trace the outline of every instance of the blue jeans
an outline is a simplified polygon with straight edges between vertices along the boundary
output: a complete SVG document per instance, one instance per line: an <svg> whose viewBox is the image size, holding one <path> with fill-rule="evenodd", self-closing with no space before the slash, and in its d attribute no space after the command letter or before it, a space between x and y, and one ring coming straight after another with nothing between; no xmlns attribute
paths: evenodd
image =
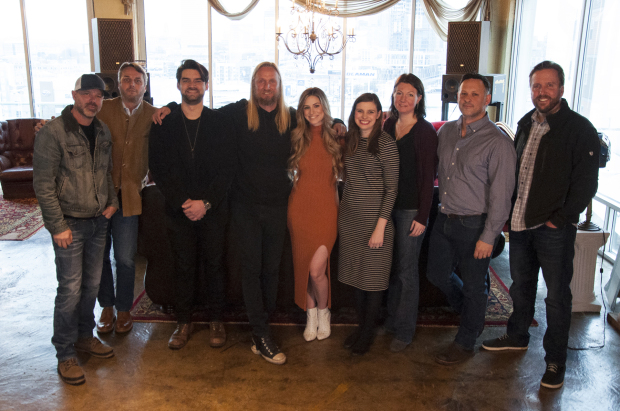
<svg viewBox="0 0 620 411"><path fill-rule="evenodd" d="M534 316L539 272L541 268L547 288L546 308L547 328L543 340L543 346L546 353L545 362L564 365L566 361L572 305L572 297L570 285L573 275L574 246L577 228L569 223L562 228L554 229L544 225L535 229L516 232L511 230L509 251L511 275L513 282L510 288L510 294L515 308L508 322L507 334L521 344L528 344L530 335L528 330Z"/></svg>
<svg viewBox="0 0 620 411"><path fill-rule="evenodd" d="M58 284L57 293L55 300L52 342L56 349L58 361L64 361L76 355L73 345L79 338L88 338L93 336L93 328L95 327L94 308L99 287L108 224L108 220L103 216L89 219L81 219L64 217L72 232L73 240L66 250L53 243Z"/></svg>
<svg viewBox="0 0 620 411"><path fill-rule="evenodd" d="M233 201L231 207L231 231L233 238L237 260L240 267L244 300L251 328L254 335L261 337L268 336L270 332L268 323L269 315L275 310L276 306L280 266L286 236L287 218L287 206L270 206L255 204L247 204Z"/></svg>
<svg viewBox="0 0 620 411"><path fill-rule="evenodd" d="M395 333L395 338L408 344L412 341L415 331L418 313L419 295L419 255L424 237L424 233L416 237L409 236L411 225L418 211L414 210L394 209L392 215L395 231L394 256L387 301L388 315L386 322L386 328Z"/></svg>
<svg viewBox="0 0 620 411"><path fill-rule="evenodd" d="M101 307L108 307L115 306L118 311L130 311L133 302L135 277L135 264L134 260L137 250L138 225L139 217L135 216L124 217L120 207L110 220L107 233L100 287L98 295L98 300ZM114 248L114 257L116 269L116 294L114 287L114 280L110 255L112 244Z"/></svg>
<svg viewBox="0 0 620 411"><path fill-rule="evenodd" d="M451 218L440 212L435 223L430 240L427 276L430 282L439 288L446 296L453 309L461 315L459 329L454 341L466 349L473 349L477 338L484 328L485 316L488 299L489 281L488 267L491 258L475 259L474 254L476 244L485 227L486 215L458 218ZM453 272L458 265L460 278Z"/></svg>

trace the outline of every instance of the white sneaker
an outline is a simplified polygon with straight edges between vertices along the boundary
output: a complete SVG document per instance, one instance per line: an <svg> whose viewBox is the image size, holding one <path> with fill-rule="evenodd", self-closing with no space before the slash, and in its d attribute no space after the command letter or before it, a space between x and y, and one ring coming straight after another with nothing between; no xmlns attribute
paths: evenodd
<svg viewBox="0 0 620 411"><path fill-rule="evenodd" d="M331 314L329 308L323 309L318 309L317 318L318 316L318 327L317 336L318 340L322 340L327 338L330 336L331 332L330 324L331 320Z"/></svg>
<svg viewBox="0 0 620 411"><path fill-rule="evenodd" d="M317 316L317 307L311 308L307 310L307 324L305 330L303 334L304 339L309 342L314 340L317 336L318 323Z"/></svg>

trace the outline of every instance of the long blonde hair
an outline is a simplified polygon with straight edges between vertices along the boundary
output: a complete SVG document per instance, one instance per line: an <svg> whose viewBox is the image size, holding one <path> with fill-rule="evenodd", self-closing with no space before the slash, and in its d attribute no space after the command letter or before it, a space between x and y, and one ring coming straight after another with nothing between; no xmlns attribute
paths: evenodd
<svg viewBox="0 0 620 411"><path fill-rule="evenodd" d="M248 128L252 131L257 131L260 125L260 122L258 114L258 101L255 90L255 79L258 71L264 67L271 67L276 71L278 78L278 96L279 94L277 105L276 123L278 130L281 135L286 132L290 125L290 112L284 100L282 83L280 73L275 63L267 62L262 62L256 66L253 72L251 80L251 90L250 99L247 106Z"/></svg>
<svg viewBox="0 0 620 411"><path fill-rule="evenodd" d="M301 94L298 105L296 117L297 119L297 126L291 133L291 138L292 154L288 160L289 174L295 186L300 177L299 162L309 146L312 140L310 126L308 122L305 118L303 108L308 97L313 96L318 98L323 110L324 114L322 125L322 139L327 152L331 155L334 180L341 177L344 166L341 146L338 141L336 133L331 126L333 121L330 111L329 103L325 94L320 88L308 88Z"/></svg>

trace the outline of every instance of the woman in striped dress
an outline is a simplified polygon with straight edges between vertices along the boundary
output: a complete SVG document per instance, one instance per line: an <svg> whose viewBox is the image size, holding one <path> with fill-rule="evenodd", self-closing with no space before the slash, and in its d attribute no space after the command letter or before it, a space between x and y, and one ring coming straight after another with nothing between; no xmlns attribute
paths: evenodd
<svg viewBox="0 0 620 411"><path fill-rule="evenodd" d="M353 355L362 355L368 351L374 336L374 330L381 305L383 291L388 288L392 257L394 230L391 218L392 209L397 196L399 159L396 143L389 135L381 130L382 107L377 96L371 93L365 93L356 99L349 120L349 130L345 139L345 186L338 219L339 245L339 281L355 288L356 304L359 326L345 341L345 347L350 348Z"/></svg>

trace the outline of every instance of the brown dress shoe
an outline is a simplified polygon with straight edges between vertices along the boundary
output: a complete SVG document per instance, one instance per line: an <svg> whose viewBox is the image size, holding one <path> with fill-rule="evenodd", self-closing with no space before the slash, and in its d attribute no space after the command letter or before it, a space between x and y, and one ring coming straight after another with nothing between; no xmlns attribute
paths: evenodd
<svg viewBox="0 0 620 411"><path fill-rule="evenodd" d="M117 311L117 319L115 327L115 332L120 334L128 332L132 330L133 326L133 321L129 311Z"/></svg>
<svg viewBox="0 0 620 411"><path fill-rule="evenodd" d="M214 348L222 347L226 341L226 334L224 326L222 322L216 321L212 321L210 324L210 346Z"/></svg>
<svg viewBox="0 0 620 411"><path fill-rule="evenodd" d="M169 340L168 345L170 349L180 349L184 347L187 343L190 337L193 330L193 323L187 323L185 324L178 324L175 330Z"/></svg>
<svg viewBox="0 0 620 411"><path fill-rule="evenodd" d="M114 327L115 318L114 307L110 306L111 307L104 307L99 320L96 327L98 332L103 334L108 333L112 331Z"/></svg>

